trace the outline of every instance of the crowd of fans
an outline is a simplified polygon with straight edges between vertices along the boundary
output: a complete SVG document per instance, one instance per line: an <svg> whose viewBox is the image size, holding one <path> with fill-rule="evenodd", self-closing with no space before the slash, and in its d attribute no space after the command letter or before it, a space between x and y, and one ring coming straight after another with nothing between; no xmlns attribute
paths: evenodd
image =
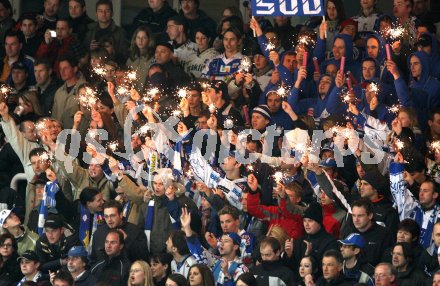
<svg viewBox="0 0 440 286"><path fill-rule="evenodd" d="M238 7L225 7L218 24L199 8L200 0L180 0L178 12L164 0L148 0L148 7L140 11L129 26L120 27L114 22L112 0L96 0L96 22L86 14L85 0L69 0L69 18L58 17L60 0L45 0L43 13L25 12L15 21L9 0L0 0L0 120L0 286L48 285L59 286L85 285L250 286L341 286L352 285L405 286L440 285L440 81L440 55L436 27L440 17L431 12L436 0L393 0L393 11L379 11L374 0L360 0L360 14L346 16L342 0L326 0L324 17L311 17L303 24L292 27L290 17L253 17L250 2L244 18ZM27 183L17 183L13 176L23 172Z"/></svg>

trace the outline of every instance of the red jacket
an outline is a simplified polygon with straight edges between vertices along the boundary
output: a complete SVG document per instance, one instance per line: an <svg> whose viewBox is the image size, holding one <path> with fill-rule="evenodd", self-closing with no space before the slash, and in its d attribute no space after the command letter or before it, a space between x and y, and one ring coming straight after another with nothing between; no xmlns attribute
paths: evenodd
<svg viewBox="0 0 440 286"><path fill-rule="evenodd" d="M71 36L62 40L61 43L56 39L55 39L48 45L43 41L40 45L36 53L36 58L41 59L45 58L49 60L54 63L54 70L58 78L60 78L59 69L59 59L68 52L73 43L77 41L74 36Z"/></svg>
<svg viewBox="0 0 440 286"><path fill-rule="evenodd" d="M293 214L289 212L286 208L286 199L280 199L280 206L266 206L260 204L260 193L258 192L254 193L250 192L249 191L247 199L247 210L249 214L255 217L268 222L270 227L277 225L281 226L287 233L291 238L296 239L304 235L303 220L301 214Z"/></svg>
<svg viewBox="0 0 440 286"><path fill-rule="evenodd" d="M326 231L336 238L339 238L339 234L341 226L341 222L344 217L346 213L346 212L337 209L331 204L327 205L322 205L323 215L323 224Z"/></svg>

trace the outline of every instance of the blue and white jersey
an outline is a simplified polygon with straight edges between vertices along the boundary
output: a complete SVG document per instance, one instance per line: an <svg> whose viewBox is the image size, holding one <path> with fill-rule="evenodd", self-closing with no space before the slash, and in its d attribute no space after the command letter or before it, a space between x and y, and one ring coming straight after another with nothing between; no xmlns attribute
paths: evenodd
<svg viewBox="0 0 440 286"><path fill-rule="evenodd" d="M243 55L239 52L234 55L234 56L230 58L226 58L225 53L219 55L213 58L206 66L202 72L202 78L206 78L210 80L222 80L226 82L228 79L232 78L234 73L238 71Z"/></svg>

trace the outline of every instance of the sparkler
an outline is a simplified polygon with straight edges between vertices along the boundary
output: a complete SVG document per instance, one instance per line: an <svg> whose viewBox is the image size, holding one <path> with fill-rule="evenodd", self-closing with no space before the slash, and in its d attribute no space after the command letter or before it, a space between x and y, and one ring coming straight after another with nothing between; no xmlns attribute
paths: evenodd
<svg viewBox="0 0 440 286"><path fill-rule="evenodd" d="M287 96L287 90L284 86L280 86L276 91L276 92L278 95L279 96L283 98Z"/></svg>
<svg viewBox="0 0 440 286"><path fill-rule="evenodd" d="M115 152L116 151L119 144L118 145L118 141L111 141L113 142L108 142L107 147L107 148L113 152Z"/></svg>
<svg viewBox="0 0 440 286"><path fill-rule="evenodd" d="M116 93L120 96L126 96L131 94L130 92L130 88L128 86L124 85L118 85L116 89Z"/></svg>
<svg viewBox="0 0 440 286"><path fill-rule="evenodd" d="M281 171L277 171L273 176L273 177L277 183L280 183L284 176L284 175Z"/></svg>
<svg viewBox="0 0 440 286"><path fill-rule="evenodd" d="M78 102L79 100L80 105L90 110L94 107L99 100L97 94L97 92L92 88L87 86L87 87L84 88L84 92L79 94L77 97Z"/></svg>
<svg viewBox="0 0 440 286"><path fill-rule="evenodd" d="M137 79L137 75L136 71L128 71L126 74L127 79L130 81L135 81Z"/></svg>
<svg viewBox="0 0 440 286"><path fill-rule="evenodd" d="M396 114L398 113L400 109L400 105L396 104L392 106L387 109L392 113Z"/></svg>
<svg viewBox="0 0 440 286"><path fill-rule="evenodd" d="M182 99L187 97L187 89L183 88L182 88L178 90L178 94L179 98L180 98Z"/></svg>
<svg viewBox="0 0 440 286"><path fill-rule="evenodd" d="M173 110L172 113L173 116L180 118L182 115L182 111L180 110Z"/></svg>
<svg viewBox="0 0 440 286"><path fill-rule="evenodd" d="M404 146L404 142L396 138L395 143L395 145L399 152L401 150L406 146Z"/></svg>
<svg viewBox="0 0 440 286"><path fill-rule="evenodd" d="M38 154L39 160L39 161L44 162L46 162L50 160L50 157L48 153L46 152L42 152Z"/></svg>
<svg viewBox="0 0 440 286"><path fill-rule="evenodd" d="M405 33L406 32L404 27L400 25L394 25L394 27L387 30L389 37L393 40L397 40L402 37Z"/></svg>
<svg viewBox="0 0 440 286"><path fill-rule="evenodd" d="M106 75L107 71L103 65L97 65L97 66L92 69L92 70L96 75L101 76L102 76L102 77Z"/></svg>
<svg viewBox="0 0 440 286"><path fill-rule="evenodd" d="M297 45L302 45L309 48L309 50L314 48L316 44L316 41L311 37L307 35L301 35L298 39Z"/></svg>
<svg viewBox="0 0 440 286"><path fill-rule="evenodd" d="M377 95L379 91L379 87L376 83L372 82L368 85L367 91L370 92L372 92L376 94Z"/></svg>
<svg viewBox="0 0 440 286"><path fill-rule="evenodd" d="M255 170L254 171L254 166L250 164L246 166L246 168L249 173L253 173Z"/></svg>
<svg viewBox="0 0 440 286"><path fill-rule="evenodd" d="M274 46L276 45L270 42L268 42L266 46L265 50L270 52L271 51L275 50L276 47Z"/></svg>
<svg viewBox="0 0 440 286"><path fill-rule="evenodd" d="M35 125L35 129L37 133L46 129L46 123L48 123L51 121L48 119L41 119L43 120L39 120Z"/></svg>
<svg viewBox="0 0 440 286"><path fill-rule="evenodd" d="M440 150L440 142L438 139L437 141L433 141L430 145L430 150L432 150L434 152L439 152Z"/></svg>
<svg viewBox="0 0 440 286"><path fill-rule="evenodd" d="M224 123L224 127L229 129L233 127L234 123L232 119L229 118L225 120Z"/></svg>
<svg viewBox="0 0 440 286"><path fill-rule="evenodd" d="M97 130L95 129L89 129L87 135L91 138L95 138L98 134Z"/></svg>
<svg viewBox="0 0 440 286"><path fill-rule="evenodd" d="M13 91L13 90L9 85L5 84L1 84L0 87L0 100L6 102L8 101L9 93Z"/></svg>
<svg viewBox="0 0 440 286"><path fill-rule="evenodd" d="M252 66L252 63L249 57L245 56L241 59L239 70L242 70L243 72L248 73L250 70Z"/></svg>

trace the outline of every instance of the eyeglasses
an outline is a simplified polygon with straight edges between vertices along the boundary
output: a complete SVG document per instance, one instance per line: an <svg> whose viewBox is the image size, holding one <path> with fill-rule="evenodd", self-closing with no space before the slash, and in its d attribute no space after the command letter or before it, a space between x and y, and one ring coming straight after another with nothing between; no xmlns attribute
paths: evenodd
<svg viewBox="0 0 440 286"><path fill-rule="evenodd" d="M3 248L11 248L12 246L12 244L0 244L0 247Z"/></svg>
<svg viewBox="0 0 440 286"><path fill-rule="evenodd" d="M142 269L130 269L130 271L128 272L133 273L138 273L142 271Z"/></svg>

